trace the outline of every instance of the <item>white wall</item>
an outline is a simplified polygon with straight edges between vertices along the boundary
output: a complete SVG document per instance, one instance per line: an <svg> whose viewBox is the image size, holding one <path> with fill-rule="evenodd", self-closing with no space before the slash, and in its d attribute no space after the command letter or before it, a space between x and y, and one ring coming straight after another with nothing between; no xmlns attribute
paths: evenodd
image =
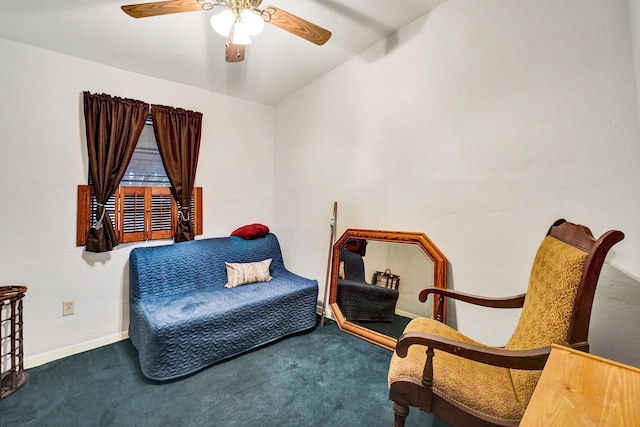
<svg viewBox="0 0 640 427"><path fill-rule="evenodd" d="M131 248L142 244L122 244L109 254L86 253L75 245L76 209L76 187L87 180L87 156L82 107L82 91L100 92L199 111L204 114L202 138L196 185L204 187L204 237L227 235L237 227L254 221L274 225L273 146L273 107L248 102L177 84L132 73L0 39L2 62L0 69L0 128L2 132L0 163L0 186L2 205L0 212L0 285L25 284L28 288L24 303L25 327L25 354L29 366L103 343L120 339L128 327L128 256ZM62 317L62 300L75 300L75 315ZM252 126L246 126L246 117L251 117Z"/></svg>
<svg viewBox="0 0 640 427"><path fill-rule="evenodd" d="M466 292L498 296L512 295L525 290L535 250L552 222L560 217L589 226L597 236L609 229L621 229L628 236L609 254L610 278L622 273L636 286L640 277L640 164L640 143L628 0L483 0L451 0L401 30L395 37L374 46L276 106L276 218L280 236L297 272L313 277L324 277L331 203L338 200L338 235L348 227L424 231L451 262L450 286ZM518 310L497 311L456 305L458 328L487 344L503 345L511 334L519 314ZM640 341L633 348L621 347L604 332L590 341L600 354L640 366ZM595 306L605 306L614 301L636 313L640 302L638 294L625 294L623 289L609 289L610 280L604 280ZM594 308L593 326L631 331L638 329L635 319L613 325L607 319L607 312Z"/></svg>
<svg viewBox="0 0 640 427"><path fill-rule="evenodd" d="M629 4L629 11L631 26L631 32L633 52L636 86L637 102L640 103L640 0L628 0Z"/></svg>

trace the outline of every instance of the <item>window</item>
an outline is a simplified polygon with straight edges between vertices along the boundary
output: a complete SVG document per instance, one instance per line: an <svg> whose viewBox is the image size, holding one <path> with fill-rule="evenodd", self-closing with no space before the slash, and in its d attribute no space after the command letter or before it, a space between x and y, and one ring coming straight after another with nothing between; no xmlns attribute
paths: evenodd
<svg viewBox="0 0 640 427"><path fill-rule="evenodd" d="M158 148L154 132L151 116L149 115L146 120L145 125L136 146L134 153L120 184L122 186L138 186L142 187L151 186L170 187L170 181L166 174Z"/></svg>
<svg viewBox="0 0 640 427"><path fill-rule="evenodd" d="M115 194L108 201L105 207L120 242L124 243L129 242L173 238L178 211L176 202L171 194L170 183L165 171L155 138L150 115L146 123L126 172ZM91 185L78 185L78 208L76 245L84 247L91 224L95 220L96 204ZM202 234L202 187L195 187L191 199L189 219L196 235ZM89 184L93 181L89 173Z"/></svg>

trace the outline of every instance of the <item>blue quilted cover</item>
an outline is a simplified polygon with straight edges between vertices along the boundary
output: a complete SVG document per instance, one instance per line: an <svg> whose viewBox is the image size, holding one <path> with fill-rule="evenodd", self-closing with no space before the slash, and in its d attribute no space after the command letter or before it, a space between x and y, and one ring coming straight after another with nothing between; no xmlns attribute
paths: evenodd
<svg viewBox="0 0 640 427"><path fill-rule="evenodd" d="M294 333L314 327L316 323L315 309L318 291L317 281L304 278L289 272L284 265L279 244L275 235L269 234L265 238L246 240L239 237L212 238L163 246L132 249L130 256L130 317L129 336L138 351L141 367L145 376L157 380L167 380L186 375L214 363ZM229 289L223 287L227 280L224 262L243 263L260 261L272 257L270 269L272 281L244 285Z"/></svg>

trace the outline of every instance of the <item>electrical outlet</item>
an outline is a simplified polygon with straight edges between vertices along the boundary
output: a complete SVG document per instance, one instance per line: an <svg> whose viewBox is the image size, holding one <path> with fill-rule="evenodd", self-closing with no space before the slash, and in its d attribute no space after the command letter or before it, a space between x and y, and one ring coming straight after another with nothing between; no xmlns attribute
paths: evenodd
<svg viewBox="0 0 640 427"><path fill-rule="evenodd" d="M74 313L74 303L73 299L68 301L63 301L63 310L62 315L64 316L73 315Z"/></svg>

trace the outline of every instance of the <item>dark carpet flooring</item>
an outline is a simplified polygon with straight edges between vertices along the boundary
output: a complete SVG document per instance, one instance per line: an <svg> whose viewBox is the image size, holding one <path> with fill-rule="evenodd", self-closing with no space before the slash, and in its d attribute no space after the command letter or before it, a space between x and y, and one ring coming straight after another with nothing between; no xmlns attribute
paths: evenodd
<svg viewBox="0 0 640 427"><path fill-rule="evenodd" d="M209 367L193 375L169 382L157 382L146 379L141 373L136 350L128 340L55 361L29 370L29 379L23 387L0 402L0 426L279 426L383 426L388 427L393 424L393 415L387 395L387 373L391 352L340 331L334 322L328 321L325 327L289 337L267 346ZM406 426L443 427L449 426L437 417L412 409Z"/></svg>

